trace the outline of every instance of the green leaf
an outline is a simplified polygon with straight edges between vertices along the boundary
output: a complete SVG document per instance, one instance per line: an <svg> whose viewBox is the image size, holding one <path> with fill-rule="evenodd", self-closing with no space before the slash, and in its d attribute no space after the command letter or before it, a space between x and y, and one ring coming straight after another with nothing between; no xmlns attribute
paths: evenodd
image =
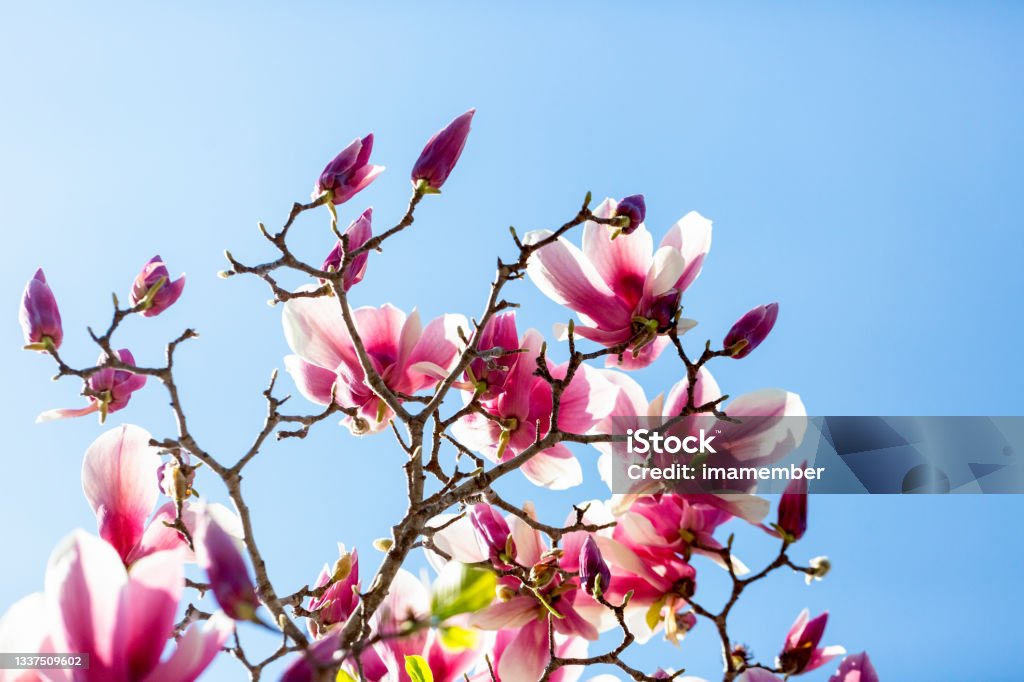
<svg viewBox="0 0 1024 682"><path fill-rule="evenodd" d="M423 657L419 655L405 655L405 669L412 682L433 682L433 675L427 663Z"/></svg>
<svg viewBox="0 0 1024 682"><path fill-rule="evenodd" d="M458 562L448 562L433 585L431 611L437 622L442 622L456 615L477 611L491 604L494 598L497 584L497 576L491 571L466 565Z"/></svg>
<svg viewBox="0 0 1024 682"><path fill-rule="evenodd" d="M475 648L479 640L479 633L475 630L457 626L449 626L440 629L440 639L444 647L454 652L457 652Z"/></svg>

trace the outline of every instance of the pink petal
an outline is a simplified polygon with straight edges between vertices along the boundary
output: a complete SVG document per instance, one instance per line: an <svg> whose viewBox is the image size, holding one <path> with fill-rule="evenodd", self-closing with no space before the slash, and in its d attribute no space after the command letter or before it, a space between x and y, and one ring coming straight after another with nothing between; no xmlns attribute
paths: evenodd
<svg viewBox="0 0 1024 682"><path fill-rule="evenodd" d="M344 360L355 360L355 353L341 313L338 301L335 297L319 297L317 298L296 298L285 302L282 318L286 340L292 351L307 362L329 370L335 368Z"/></svg>
<svg viewBox="0 0 1024 682"><path fill-rule="evenodd" d="M549 659L547 625L545 620L534 620L528 624L523 626L505 650L498 665L497 675L502 682L535 682L540 679Z"/></svg>
<svg viewBox="0 0 1024 682"><path fill-rule="evenodd" d="M413 392L436 384L436 376L416 370L418 364L429 363L446 371L451 368L459 350L464 345L459 338L457 330L460 326L465 334L469 335L469 326L463 315L445 314L431 321L426 327L413 348L407 360L407 380L409 384L408 392Z"/></svg>
<svg viewBox="0 0 1024 682"><path fill-rule="evenodd" d="M603 280L617 296L632 305L636 304L652 261L653 239L646 227L642 225L629 235L620 235L613 240L611 236L615 230L611 227L588 221L584 226L582 241L582 252ZM607 199L593 212L598 218L609 218L614 212L614 201Z"/></svg>
<svg viewBox="0 0 1024 682"><path fill-rule="evenodd" d="M586 433L612 412L620 389L614 384L607 380L605 373L582 364L561 396L558 424L563 431L574 433ZM552 370L552 375L558 379L564 378L568 366L562 365Z"/></svg>
<svg viewBox="0 0 1024 682"><path fill-rule="evenodd" d="M192 682L205 670L220 651L234 629L234 622L222 612L216 612L210 619L196 622L190 625L178 641L174 651L170 657L144 678L144 682Z"/></svg>
<svg viewBox="0 0 1024 682"><path fill-rule="evenodd" d="M120 597L128 582L128 576L116 551L105 541L81 531L76 531L59 543L50 558L46 574L46 593L55 600L61 614L61 627L60 638L68 645L68 651L90 654L90 679L116 681L127 680L126 657L123 641L128 604Z"/></svg>
<svg viewBox="0 0 1024 682"><path fill-rule="evenodd" d="M353 311L353 317L367 353L372 357L389 359L388 365L393 364L398 360L400 351L399 344L407 318L404 312L390 304L385 304L379 308L367 307L359 308ZM417 325L418 314L414 311L410 318L410 324Z"/></svg>
<svg viewBox="0 0 1024 682"><path fill-rule="evenodd" d="M480 548L475 536L475 531L468 516L463 516L456 521L447 526L433 535L434 544L441 550L450 555L453 560L469 564L487 560L487 555ZM431 520L430 526L439 527L450 521L453 515L440 515ZM427 556L436 569L440 570L441 562L435 562L433 558L437 556L427 551Z"/></svg>
<svg viewBox="0 0 1024 682"><path fill-rule="evenodd" d="M126 558L142 537L145 524L157 501L156 469L160 463L156 449L149 445L151 435L139 426L125 425L106 432L94 441L87 451L83 462L82 479L84 493L97 518L100 535L116 549L122 558Z"/></svg>
<svg viewBox="0 0 1024 682"><path fill-rule="evenodd" d="M746 463L775 461L795 449L802 441L807 429L806 410L798 395L779 389L766 389L742 395L729 403L724 412L742 420L740 424L721 423L722 433L718 441L726 443L729 454L734 458Z"/></svg>
<svg viewBox="0 0 1024 682"><path fill-rule="evenodd" d="M305 361L297 355L290 355L285 357L285 369L292 377L300 393L309 401L323 405L328 405L331 401L332 389L337 377L336 373Z"/></svg>
<svg viewBox="0 0 1024 682"><path fill-rule="evenodd" d="M14 603L0 619L0 652L21 652L29 654L41 653L48 643L50 628L47 605L43 593L33 593ZM41 679L35 670L19 670L8 669L0 671L0 682L34 682Z"/></svg>
<svg viewBox="0 0 1024 682"><path fill-rule="evenodd" d="M76 418L97 412L99 408L98 404L94 403L82 408L62 408L49 410L39 414L36 419L36 423L43 423L68 418Z"/></svg>
<svg viewBox="0 0 1024 682"><path fill-rule="evenodd" d="M134 679L139 679L156 666L174 627L177 608L183 589L184 572L182 554L174 550L155 553L141 559L131 567L128 584L121 597L125 601L127 619L119 629L126 655L129 672Z"/></svg>
<svg viewBox="0 0 1024 682"><path fill-rule="evenodd" d="M538 604L533 597L523 596L517 596L506 602L497 602L481 610L474 613L470 616L470 623L476 627L486 630L497 630L522 626L536 619Z"/></svg>
<svg viewBox="0 0 1024 682"><path fill-rule="evenodd" d="M535 455L524 463L520 469L526 478L536 485L553 490L564 490L581 484L583 480L583 475L581 467L575 456L563 444L558 444Z"/></svg>
<svg viewBox="0 0 1024 682"><path fill-rule="evenodd" d="M700 273L704 259L710 248L712 228L711 222L693 210L672 226L661 242L661 246L671 246L680 250L686 264L684 271L675 287L684 292Z"/></svg>
<svg viewBox="0 0 1024 682"><path fill-rule="evenodd" d="M517 562L523 565L531 566L539 561L541 554L548 549L539 532L517 516L509 516L508 521L517 549ZM523 509L535 519L535 512L532 503L527 503Z"/></svg>
<svg viewBox="0 0 1024 682"><path fill-rule="evenodd" d="M158 509L156 513L147 525L139 542L133 549L127 558L126 563L130 565L142 558L158 552L170 550L183 550L182 561L194 561L194 555L178 531L165 525L169 523L173 523L176 517L176 507L174 502L168 502ZM187 526L191 532L195 526L194 512L190 511L186 503L183 515Z"/></svg>
<svg viewBox="0 0 1024 682"><path fill-rule="evenodd" d="M841 662L837 671L829 678L829 682L879 682L879 677L867 653L862 652L858 654L854 654L847 657Z"/></svg>
<svg viewBox="0 0 1024 682"><path fill-rule="evenodd" d="M594 266L577 247L561 238L537 251L530 259L527 269L528 274L538 288L551 299L594 320L597 326L606 329L616 329L631 324L631 308L624 305L600 275ZM525 243L530 244L538 242L550 235L550 231L535 231L526 235Z"/></svg>
<svg viewBox="0 0 1024 682"><path fill-rule="evenodd" d="M649 270L645 275L645 281L644 294L648 299L659 296L676 287L683 275L686 263L679 251L670 246L663 246L655 253L654 258Z"/></svg>

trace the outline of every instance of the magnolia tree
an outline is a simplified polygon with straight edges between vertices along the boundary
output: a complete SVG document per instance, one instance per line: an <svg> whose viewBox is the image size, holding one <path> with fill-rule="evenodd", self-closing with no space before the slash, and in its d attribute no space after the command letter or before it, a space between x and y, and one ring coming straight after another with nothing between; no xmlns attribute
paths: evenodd
<svg viewBox="0 0 1024 682"><path fill-rule="evenodd" d="M61 376L82 380L85 406L44 412L41 421L128 409L133 392L158 382L169 398L177 433L155 437L139 426L125 425L102 434L86 451L82 473L84 493L96 515L98 535L76 530L53 550L43 591L15 603L0 622L0 651L89 654L88 670L4 670L2 679L193 681L219 654L233 655L253 681L273 662L286 658L284 680L491 680L505 682L576 679L598 664L634 680L681 679L682 670L641 670L628 661L630 649L660 635L676 644L703 620L721 641L724 681L764 682L809 673L845 651L821 644L828 614L800 613L771 660L755 659L730 630L730 614L747 587L784 568L821 580L830 566L824 556L800 566L787 553L807 527L807 479L794 480L783 494L773 523L767 501L743 491L686 494L672 487L648 487L574 505L561 526L541 522L532 505L505 500L492 486L505 476L523 476L541 488L565 489L583 481L577 454L596 447L610 485L614 444L626 439L618 425L656 418L658 432L685 439L711 420L724 425L759 418L720 432L714 448L738 461L779 456L803 434L785 418L806 416L797 395L769 389L727 401L705 366L714 359L744 359L766 338L776 321L777 304L754 307L727 332L721 345L706 342L695 355L681 341L694 322L680 316L682 298L699 274L710 245L711 223L693 211L669 228L655 251L640 194L593 205L589 193L575 214L557 228L511 235L511 258L501 258L475 320L451 313L426 322L391 305L352 308L349 294L390 239L413 239L414 213L441 190L467 142L473 110L458 117L429 140L411 170L412 195L402 219L386 230L375 230L369 208L341 230L338 215L384 168L371 163L373 135L354 141L330 162L316 181L311 203L295 203L280 230L260 229L277 256L268 262L247 265L229 254L224 278L247 275L263 279L283 308L284 335L294 353L283 360L297 391L317 407L300 414L284 411L274 376L265 392L267 415L250 448L237 460L208 450L192 431L176 376L175 351L196 334L190 328L168 343L163 366L142 367L114 338L128 318L157 316L176 303L185 288L158 256L145 265L104 332L89 332L101 355L93 367L72 367L62 355L63 333L57 304L41 269L27 284L20 315L28 349L49 356ZM269 575L243 486L244 470L272 439L303 438L315 427L338 418L358 438L393 438L403 456L408 508L374 549L384 554L376 567L343 545L310 585L284 585ZM554 364L542 333L519 330L509 285L524 278L577 317L555 331L569 358ZM778 538L778 552L760 568L748 569L734 557L733 539L719 530L734 518L757 525ZM322 263L303 262L289 247L289 237L301 215L324 209L336 242ZM670 355L678 370L652 401L629 372ZM868 682L877 678L867 655L843 658L831 680ZM280 634L279 647L259 657L243 649L246 628L269 628ZM192 490L197 474L222 484L234 508L205 503ZM704 594L696 577L703 571L725 571L733 587L723 595ZM438 574L430 585L402 566L420 549ZM291 291L278 281L289 270L308 277L308 284ZM186 563L197 562L199 580L185 578ZM215 597L217 612L203 610L207 592Z"/></svg>

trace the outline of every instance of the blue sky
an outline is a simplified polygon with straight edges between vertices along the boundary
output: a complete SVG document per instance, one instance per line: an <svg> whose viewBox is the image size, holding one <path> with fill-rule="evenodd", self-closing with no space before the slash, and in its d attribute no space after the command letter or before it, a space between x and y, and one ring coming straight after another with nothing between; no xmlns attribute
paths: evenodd
<svg viewBox="0 0 1024 682"><path fill-rule="evenodd" d="M426 201L413 230L373 258L355 302L420 308L424 315L479 311L497 254L510 254L506 227L545 228L570 216L588 189L598 197L644 192L655 237L686 212L696 209L716 222L713 250L686 306L700 337L719 338L752 305L778 299L782 311L773 337L747 360L716 367L727 393L778 385L800 393L812 414L1020 415L1020 226L1024 117L1024 8L1010 3L871 3L855 6L733 4L721 5L570 3L468 8L451 3L374 5L298 3L56 4L9 4L0 9L0 204L4 216L0 306L10 317L0 328L0 359L8 388L0 394L0 422L6 435L0 542L9 558L0 574L0 609L40 586L48 551L72 527L94 528L79 482L81 454L100 430L92 420L36 426L33 417L46 408L78 405L77 385L49 382L50 364L23 351L15 314L24 281L42 264L63 307L67 355L84 364L94 358L84 327L107 321L110 291L125 292L138 268L156 252L189 277L184 299L165 316L128 323L123 340L143 362L158 362L163 342L190 325L203 334L181 352L182 389L197 432L210 451L239 454L260 423L265 379L287 351L276 310L257 281L216 279L224 248L249 261L268 256L254 225L278 223L335 152L356 136L376 131L375 159L390 169L345 209L344 220L373 204L379 225L398 220L409 190L407 172L428 135L470 105L479 109L469 145L443 196ZM811 500L812 528L795 552L798 559L828 553L836 567L829 579L806 589L797 576L781 576L753 592L737 614L735 632L770 659L800 607L831 610L827 641L870 651L885 679L1013 679L1024 552L1016 519L1024 509L1020 497L821 497ZM283 588L311 581L338 541L359 546L370 565L369 541L384 534L401 510L399 456L384 435L358 441L329 425L304 442L287 443L262 454L247 473L260 541ZM637 653L638 664L683 666L710 677L720 664L710 628L701 627L677 650L662 644ZM174 427L155 386L114 417L165 435ZM573 499L603 495L599 483L571 495L546 493L514 480L505 491L556 519ZM524 325L547 330L567 315L525 283L514 288ZM322 214L296 229L297 249L316 260L330 247ZM651 394L667 388L668 358L640 376ZM758 536L742 532L752 559L761 553ZM199 490L217 498L217 482L200 478ZM234 679L229 661L214 676Z"/></svg>

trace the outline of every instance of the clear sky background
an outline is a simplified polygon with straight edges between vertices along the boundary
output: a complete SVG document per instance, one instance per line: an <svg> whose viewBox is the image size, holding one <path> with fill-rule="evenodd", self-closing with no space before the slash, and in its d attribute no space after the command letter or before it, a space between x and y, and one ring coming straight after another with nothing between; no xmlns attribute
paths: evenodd
<svg viewBox="0 0 1024 682"><path fill-rule="evenodd" d="M5 3L0 11L0 310L9 313L0 331L2 470L0 609L41 586L45 562L54 543L74 527L95 528L80 487L81 454L101 430L92 419L36 426L35 415L51 407L79 405L77 384L50 382L51 363L24 352L15 313L24 283L42 264L63 307L68 357L84 365L95 358L84 327L107 323L111 290L125 295L138 268L156 252L189 277L182 302L156 320L130 320L121 339L143 363L158 363L164 342L191 325L203 334L179 353L183 398L202 444L229 460L244 450L262 419L261 389L288 349L260 282L216 279L224 248L249 261L270 256L254 225L280 223L293 200L305 198L322 166L355 136L376 131L375 161L390 169L343 211L344 221L373 204L378 226L397 221L409 193L408 170L429 134L471 105L479 109L468 148L442 197L425 200L413 230L390 243L353 296L358 304L392 303L425 314L479 312L497 254L512 254L506 228L552 227L573 214L587 189L598 197L645 193L654 237L694 209L716 221L712 252L686 303L697 337L719 339L736 317L754 305L778 299L782 311L773 337L746 361L717 366L716 376L729 394L777 385L800 393L812 414L1011 415L1024 413L1020 392L1022 160L1024 156L1024 7L1010 3L863 3L856 7L750 3L715 5L578 3L518 4L517 9L432 4L205 3L137 4ZM771 659L800 608L831 610L827 641L870 652L885 680L1019 679L1019 612L1024 603L1019 497L891 498L850 495L811 499L811 530L794 551L797 560L828 553L836 569L812 588L785 573L753 590L736 613L734 633L764 659ZM246 472L258 537L282 592L312 581L339 541L358 546L369 569L378 557L368 545L402 514L400 455L385 435L359 440L328 424L307 440L269 449ZM674 666L713 678L721 664L711 628L704 622L679 649L654 644L631 659L643 667ZM545 517L558 520L572 501L604 495L591 452L580 452L592 482L570 494L551 494L516 480L503 488L514 499L534 499ZM136 422L159 436L173 433L164 395L154 384L109 423ZM522 325L544 330L568 316L526 282L510 291L523 304ZM331 246L324 213L304 218L295 231L299 250L318 261ZM669 388L679 371L667 357L641 376L650 395ZM764 537L741 532L738 551L751 562L765 555ZM217 482L201 475L196 487L216 500L222 497ZM227 660L210 677L235 680L241 670ZM700 565L710 595L722 577Z"/></svg>

